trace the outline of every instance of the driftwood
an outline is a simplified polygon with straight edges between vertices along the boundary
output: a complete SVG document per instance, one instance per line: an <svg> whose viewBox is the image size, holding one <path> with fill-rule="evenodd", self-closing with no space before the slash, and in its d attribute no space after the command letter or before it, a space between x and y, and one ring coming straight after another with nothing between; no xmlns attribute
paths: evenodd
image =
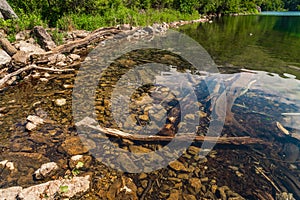
<svg viewBox="0 0 300 200"><path fill-rule="evenodd" d="M13 56L16 52L17 54L17 49L5 38L0 38L0 46L11 56Z"/></svg>
<svg viewBox="0 0 300 200"><path fill-rule="evenodd" d="M101 28L97 30L94 31L84 38L69 42L52 49L52 50L47 52L43 54L39 54L33 55L31 56L35 63L43 63L48 62L48 58L53 55L55 54L68 53L72 52L74 49L84 47L90 44L95 43L102 41L106 39L110 36L112 36L121 32L122 31L114 27L109 27L111 28Z"/></svg>
<svg viewBox="0 0 300 200"><path fill-rule="evenodd" d="M174 138L173 136L169 136L151 135L152 136L134 134L130 134L116 129L106 128L98 126L91 125L91 120L90 118L86 118L81 121L75 124L78 126L83 126L91 128L100 132L108 136L122 139L126 139L134 141L149 142L157 142L155 141L167 142L173 140ZM220 144L242 145L253 144L270 144L267 142L257 138L245 137L222 137L200 136L195 136L195 135L191 133L187 133L187 134L176 136L176 139L179 140L183 141L189 139L194 136L194 142L208 142Z"/></svg>
<svg viewBox="0 0 300 200"><path fill-rule="evenodd" d="M42 67L37 66L33 64L34 65L29 65L20 69L16 71L6 75L1 79L0 80L0 88L2 88L5 84L8 81L13 77L18 75L25 71L31 70L32 69L36 69L49 71L58 72L65 72L74 71L74 69L58 69Z"/></svg>

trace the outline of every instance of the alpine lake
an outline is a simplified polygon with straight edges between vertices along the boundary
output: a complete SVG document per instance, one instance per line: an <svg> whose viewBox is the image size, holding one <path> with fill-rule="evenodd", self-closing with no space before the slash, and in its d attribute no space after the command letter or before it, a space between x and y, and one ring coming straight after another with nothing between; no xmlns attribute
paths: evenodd
<svg viewBox="0 0 300 200"><path fill-rule="evenodd" d="M86 194L72 199L245 199L300 199L300 14L296 12L267 12L259 15L235 16L226 16L213 19L211 23L196 23L183 26L175 30L196 41L210 57L217 72L209 72L204 69L198 70L185 59L173 52L157 49L139 49L125 54L113 61L99 79L93 71L80 75L80 70L102 55L94 53L88 54L82 65L76 66L76 73L47 73L32 74L17 84L12 85L0 92L0 161L7 160L14 163L16 170L12 172L0 166L0 189L15 186L27 187L63 177L91 175L91 188ZM244 142L218 143L208 147L200 140L195 141L183 152L171 149L167 140L138 140L143 136L156 135L166 138L192 132L198 137L224 138L245 138ZM92 109L96 120L101 127L117 129L132 135L138 134L134 139L108 134L91 125L80 134L74 117L74 109L79 113L75 116L84 118L84 110ZM57 173L42 180L33 179L33 174L43 163L56 162L59 167ZM92 105L78 100L88 98L89 89L81 88L79 84L90 80L92 73L98 81ZM44 123L31 132L26 128L28 115L33 115L44 119ZM70 163L70 157L82 154L86 159L81 163L85 166L75 170ZM152 158L139 163L139 153L146 154L170 147L170 151L159 152ZM219 119L222 126L219 132L209 131ZM134 153L131 157L125 156L115 149ZM153 162L157 162L161 167L152 171ZM152 63L162 64L152 68L147 65ZM123 191L125 185L128 190Z"/></svg>

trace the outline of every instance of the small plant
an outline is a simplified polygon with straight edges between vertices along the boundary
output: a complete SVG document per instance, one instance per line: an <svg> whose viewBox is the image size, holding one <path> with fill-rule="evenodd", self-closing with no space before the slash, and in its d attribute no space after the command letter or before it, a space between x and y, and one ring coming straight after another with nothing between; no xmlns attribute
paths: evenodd
<svg viewBox="0 0 300 200"><path fill-rule="evenodd" d="M68 186L63 186L63 185L59 187L60 193L67 193L69 189Z"/></svg>
<svg viewBox="0 0 300 200"><path fill-rule="evenodd" d="M55 30L51 32L52 38L56 45L61 45L63 43L63 39L65 35L58 30L58 28L55 29Z"/></svg>
<svg viewBox="0 0 300 200"><path fill-rule="evenodd" d="M78 162L75 167L72 171L72 175L75 176L79 175L81 171L80 170L84 165L84 163L82 162Z"/></svg>

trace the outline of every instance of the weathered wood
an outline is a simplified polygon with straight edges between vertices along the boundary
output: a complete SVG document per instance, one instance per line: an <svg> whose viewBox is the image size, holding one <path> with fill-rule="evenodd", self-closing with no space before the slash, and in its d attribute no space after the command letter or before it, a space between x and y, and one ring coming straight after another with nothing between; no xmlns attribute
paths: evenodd
<svg viewBox="0 0 300 200"><path fill-rule="evenodd" d="M60 53L69 53L73 51L74 49L84 47L90 44L95 43L102 41L110 36L116 35L117 34L121 32L121 30L120 30L115 27L111 27L107 28L101 28L90 33L87 37L73 41L67 43L56 47L49 51L44 54L33 55L31 56L34 61L34 63L44 63L48 62L48 58L52 55Z"/></svg>
<svg viewBox="0 0 300 200"><path fill-rule="evenodd" d="M13 56L17 51L17 49L12 45L11 44L6 38L0 38L0 44L3 49L4 50L11 56Z"/></svg>
<svg viewBox="0 0 300 200"><path fill-rule="evenodd" d="M130 134L116 129L106 128L98 126L91 125L90 121L91 120L87 118L76 124L78 126L83 126L91 128L100 132L108 136L122 139L126 139L134 141L151 142L158 142L156 141L167 142L172 140L175 138L172 136L167 136L153 135L149 136L134 134ZM175 139L183 141L188 139L193 138L195 142L208 142L220 144L242 145L257 144L270 144L267 142L257 138L245 137L222 137L200 136L196 136L192 133L186 133L186 134L178 136L177 135Z"/></svg>
<svg viewBox="0 0 300 200"><path fill-rule="evenodd" d="M8 74L1 79L0 80L0 88L2 88L7 82L8 81L13 77L18 75L25 71L31 70L32 69L36 69L49 71L58 72L67 72L74 71L74 69L58 69L50 68L40 67L33 64L34 65L29 65L18 70L9 74Z"/></svg>

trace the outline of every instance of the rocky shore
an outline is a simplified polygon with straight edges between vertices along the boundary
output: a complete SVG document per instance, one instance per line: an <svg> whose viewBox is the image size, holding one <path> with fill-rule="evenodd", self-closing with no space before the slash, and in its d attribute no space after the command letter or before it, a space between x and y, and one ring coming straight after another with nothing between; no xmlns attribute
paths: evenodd
<svg viewBox="0 0 300 200"><path fill-rule="evenodd" d="M110 200L121 199L165 199L169 200L218 199L239 200L251 198L274 199L274 190L268 181L261 178L260 163L258 162L252 166L243 163L256 162L255 158L251 157L247 148L232 150L225 149L213 150L205 157L198 155L202 149L196 144L192 144L180 158L170 163L166 163L166 167L150 173L131 174L118 171L104 165L110 161L113 151L107 147L101 156L105 155L105 160L100 161L92 152L98 149L96 141L101 141L101 134L92 130L90 136L83 139L78 135L72 116L72 91L77 71L83 60L94 60L88 53L98 44L114 37L124 37L132 40L147 37L151 37L154 33L163 34L170 28L175 28L181 25L210 21L206 18L201 20L175 22L170 24L164 23L146 27L132 27L128 25L100 29L93 32L78 30L66 33L63 44L58 46L54 43L50 34L41 27L36 27L31 31L24 31L16 34L16 42L11 44L5 37L5 33L1 33L0 66L0 84L2 96L0 106L0 122L2 135L0 135L0 200L77 199L106 199ZM176 107L167 108L174 99L174 94L164 87L152 86L142 88L135 94L131 103L133 109L131 117L139 122L139 126L133 126L129 118L125 119L121 125L112 123L111 114L107 108L111 105L107 96L115 77L119 72L113 66L122 66L128 68L146 61L134 61L130 58L121 58L114 63L109 77L99 82L100 86L97 91L97 99L95 106L98 122L104 126L119 127L136 131L141 127L150 123L149 114L153 119L152 129L157 127L163 116L162 108L151 107L152 103L161 104L170 113L175 112ZM166 147L164 143L155 143L139 142L125 139L111 138L112 143L126 151L137 153L146 153ZM210 117L209 113L204 112L206 104L199 102L200 111L186 116L187 120L202 118L197 134L201 135L207 127ZM149 59L165 61L170 64L180 64L184 66L181 60L171 55L165 54L156 55L155 52L149 52ZM120 157L120 161L124 165L124 170L139 168L126 157ZM295 199L292 194L285 191L278 195L277 199ZM31 65L30 69L11 76L9 75ZM176 115L169 115L167 120L176 122ZM264 188L250 188L254 183L258 185L264 185ZM149 96L149 90L156 91L155 95ZM296 180L290 177L288 183L293 184ZM155 159L164 162L163 156L159 156ZM290 152L296 150L297 146L291 146ZM300 165L289 165L297 169ZM290 160L295 160L292 153ZM172 157L174 152L166 156ZM156 75L149 73L149 77ZM150 110L156 110L152 114ZM234 177L231 181L229 177Z"/></svg>

